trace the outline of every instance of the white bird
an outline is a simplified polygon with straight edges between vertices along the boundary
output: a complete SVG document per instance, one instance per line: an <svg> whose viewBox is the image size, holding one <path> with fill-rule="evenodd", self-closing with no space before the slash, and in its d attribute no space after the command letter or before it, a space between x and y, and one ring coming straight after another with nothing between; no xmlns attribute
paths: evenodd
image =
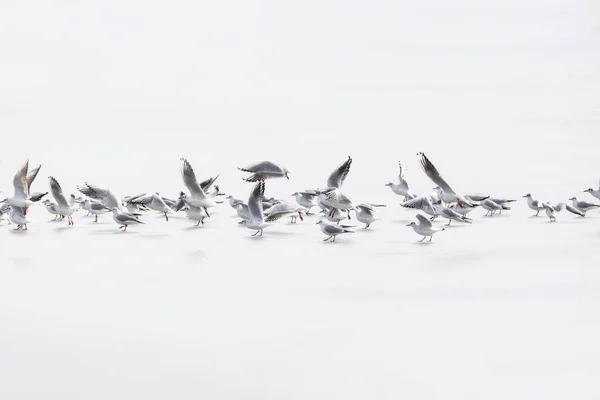
<svg viewBox="0 0 600 400"><path fill-rule="evenodd" d="M272 222L280 219L287 216L291 217L291 223L296 223L296 219L299 217L302 222L303 220L303 212L305 208L301 206L293 205L289 203L285 202L281 202L272 206L264 212L265 220L267 222Z"/></svg>
<svg viewBox="0 0 600 400"><path fill-rule="evenodd" d="M429 215L431 215L433 219L439 215L433 204L433 199L429 196L421 196L404 202L400 204L402 207L412 209L417 209L422 211Z"/></svg>
<svg viewBox="0 0 600 400"><path fill-rule="evenodd" d="M72 214L78 209L70 205L64 195L61 187L57 180L51 176L47 179L49 179L50 188L51 193L54 198L56 202L56 210L62 215L67 216L68 224L72 226L74 223L72 218Z"/></svg>
<svg viewBox="0 0 600 400"><path fill-rule="evenodd" d="M531 194L529 193L522 197L527 199L527 201L528 207L536 212L535 216L538 216L540 211L544 208L542 204L537 200L533 199Z"/></svg>
<svg viewBox="0 0 600 400"><path fill-rule="evenodd" d="M181 160L182 164L181 168L181 172L184 183L190 192L191 196L186 199L192 206L203 208L209 218L210 216L208 208L215 206L217 204L214 200L212 196L207 195L206 193L198 183L194 171L189 162L183 158Z"/></svg>
<svg viewBox="0 0 600 400"><path fill-rule="evenodd" d="M486 216L492 216L496 214L497 212L501 213L503 207L499 204L490 199L485 199L481 204L482 208L483 208L487 211L485 215Z"/></svg>
<svg viewBox="0 0 600 400"><path fill-rule="evenodd" d="M433 204L433 206L439 215L443 218L448 219L448 224L445 226L450 226L452 219L459 222L472 223L472 220L464 215L457 212L447 207L440 202Z"/></svg>
<svg viewBox="0 0 600 400"><path fill-rule="evenodd" d="M102 188L98 186L90 184L86 182L83 186L78 186L78 191L90 198L96 200L100 202L111 210L115 208L122 211L122 206L115 195L108 189Z"/></svg>
<svg viewBox="0 0 600 400"><path fill-rule="evenodd" d="M458 213L465 216L475 209L481 205L477 204L473 203L472 205L468 205L464 203L453 203L449 208Z"/></svg>
<svg viewBox="0 0 600 400"><path fill-rule="evenodd" d="M82 203L82 209L86 210L87 212L95 216L94 223L98 223L98 216L106 213L110 211L101 203L87 199Z"/></svg>
<svg viewBox="0 0 600 400"><path fill-rule="evenodd" d="M238 216L243 220L238 223L242 224L246 223L251 217L249 209L247 204L242 201L238 201L236 205L236 212Z"/></svg>
<svg viewBox="0 0 600 400"><path fill-rule="evenodd" d="M144 195L138 196L129 200L129 203L136 205L143 205L148 208L152 210L160 212L164 214L166 221L168 221L168 213L173 212L173 211L158 194L154 193L149 193Z"/></svg>
<svg viewBox="0 0 600 400"><path fill-rule="evenodd" d="M31 221L27 220L24 208L15 206L10 206L9 216L9 220L13 223L17 225L17 228L14 230L28 230L27 226Z"/></svg>
<svg viewBox="0 0 600 400"><path fill-rule="evenodd" d="M549 203L543 203L542 206L544 207L546 214L549 218L550 222L555 222L556 220L555 212L558 211Z"/></svg>
<svg viewBox="0 0 600 400"><path fill-rule="evenodd" d="M42 203L49 214L56 216L55 217L53 221L57 221L61 215L57 208L56 204L47 199Z"/></svg>
<svg viewBox="0 0 600 400"><path fill-rule="evenodd" d="M327 188L334 188L341 189L342 186L350 170L351 164L352 164L352 160L351 156L348 156L348 159L335 169L329 176L327 180Z"/></svg>
<svg viewBox="0 0 600 400"><path fill-rule="evenodd" d="M600 182L599 184L599 188L598 190L592 189L594 188L589 188L583 191L588 193L597 199L599 199L600 200Z"/></svg>
<svg viewBox="0 0 600 400"><path fill-rule="evenodd" d="M261 235L262 237L263 229L269 225L265 223L264 219L262 201L263 195L264 197L265 185L264 180L260 180L255 185L249 197L248 204L248 209L251 217L246 221L245 225L248 229L257 230L252 236Z"/></svg>
<svg viewBox="0 0 600 400"><path fill-rule="evenodd" d="M6 203L13 207L18 207L23 209L24 215L27 213L27 207L28 207L35 203L30 198L30 188L31 184L37 175L41 166L40 166L28 173L29 162L28 159L17 172L13 179L14 193L13 197L2 200L1 202Z"/></svg>
<svg viewBox="0 0 600 400"><path fill-rule="evenodd" d="M306 215L310 215L310 209L315 206L318 206L316 201L318 195L316 191L310 190L305 190L307 191L296 192L292 194L298 204L306 209Z"/></svg>
<svg viewBox="0 0 600 400"><path fill-rule="evenodd" d="M9 219L4 215L7 215L10 211L10 206L6 203L0 203L0 222L6 219L9 224L11 223Z"/></svg>
<svg viewBox="0 0 600 400"><path fill-rule="evenodd" d="M348 215L346 212L342 212L339 210L333 209L333 213L331 212L332 208L327 206L325 206L325 208L320 212L323 216L326 219L330 222L339 224L342 220L348 219Z"/></svg>
<svg viewBox="0 0 600 400"><path fill-rule="evenodd" d="M131 213L125 212L120 211L116 206L111 209L113 216L113 220L119 225L119 229L125 232L127 229L128 225L133 224L144 224L144 222L140 221L136 215Z"/></svg>
<svg viewBox="0 0 600 400"><path fill-rule="evenodd" d="M243 179L248 182L254 182L263 181L267 179L277 178L281 178L286 177L289 181L289 176L290 172L289 170L269 161L264 161L245 167L238 167L239 171L247 172L251 174L246 178Z"/></svg>
<svg viewBox="0 0 600 400"><path fill-rule="evenodd" d="M428 237L430 237L429 242L433 241L432 240L432 236L436 233L445 230L445 228L434 228L432 222L424 216L418 213L416 217L419 222L419 224L412 222L406 225L412 227L415 232L424 237L418 242L422 242Z"/></svg>
<svg viewBox="0 0 600 400"><path fill-rule="evenodd" d="M586 213L584 213L578 209L568 204L564 203L560 202L562 203L559 203L555 206L554 207L557 212L560 212L564 208L571 213L579 216L584 217Z"/></svg>
<svg viewBox="0 0 600 400"><path fill-rule="evenodd" d="M226 200L228 200L230 206L235 209L237 206L238 202L242 201L237 199L234 196L230 195L229 194L226 198Z"/></svg>
<svg viewBox="0 0 600 400"><path fill-rule="evenodd" d="M404 173L400 160L398 163L399 169L399 173L398 177L399 183L397 184L390 182L385 185L391 188L394 193L399 195L404 196L404 201L417 197L410 191L408 183L404 178L405 171Z"/></svg>
<svg viewBox="0 0 600 400"><path fill-rule="evenodd" d="M322 241L326 242L330 240L333 242L335 242L337 236L341 234L350 233L355 233L348 228L352 228L352 226L340 225L335 225L331 224L324 219L320 219L316 224L319 224L322 232L328 237Z"/></svg>
<svg viewBox="0 0 600 400"><path fill-rule="evenodd" d="M181 194L183 195L182 200L185 206L181 209L187 214L188 219L199 222L194 226L198 227L200 224L204 225L204 221L208 216L202 208L191 205L187 200L185 194Z"/></svg>
<svg viewBox="0 0 600 400"><path fill-rule="evenodd" d="M596 208L600 207L600 205L586 202L584 201L580 201L575 197L573 197L568 200L571 200L574 207L578 209L585 214L590 210Z"/></svg>
<svg viewBox="0 0 600 400"><path fill-rule="evenodd" d="M440 200L447 204L458 202L463 202L472 205L469 201L462 196L458 195L448 184L441 176L438 171L425 154L421 152L422 153L417 154L420 156L420 164L423 170L430 179L439 187L440 187L442 196L438 196Z"/></svg>
<svg viewBox="0 0 600 400"><path fill-rule="evenodd" d="M381 218L376 217L376 212L375 208L385 207L385 205L367 203L363 203L356 206L355 210L355 214L358 221L365 224L365 227L362 229L368 229L373 222Z"/></svg>
<svg viewBox="0 0 600 400"><path fill-rule="evenodd" d="M342 193L340 189L334 187L319 191L319 196L322 196L321 201L328 206L331 207L331 212L332 216L335 210L347 211L348 219L350 219L350 210L354 210L356 208L348 197Z"/></svg>

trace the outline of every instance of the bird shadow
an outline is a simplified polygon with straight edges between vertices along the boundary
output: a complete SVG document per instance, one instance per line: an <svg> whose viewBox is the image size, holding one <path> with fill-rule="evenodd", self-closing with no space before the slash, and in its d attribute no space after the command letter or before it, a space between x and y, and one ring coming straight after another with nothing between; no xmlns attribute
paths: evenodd
<svg viewBox="0 0 600 400"><path fill-rule="evenodd" d="M291 232L281 231L270 231L269 233L268 231L268 236L279 236L283 237L290 236L294 236L295 234Z"/></svg>
<svg viewBox="0 0 600 400"><path fill-rule="evenodd" d="M159 233L146 233L142 235L141 234L140 239L146 240L161 239L168 237L168 235L167 234ZM125 232L128 233L128 232L129 231ZM137 233L139 232L134 232Z"/></svg>
<svg viewBox="0 0 600 400"><path fill-rule="evenodd" d="M20 230L14 229L12 229L10 230L11 234L21 235L22 234L26 234L27 230L19 229Z"/></svg>
<svg viewBox="0 0 600 400"><path fill-rule="evenodd" d="M198 225L200 226L194 225L188 226L184 228L181 229L184 231L192 231L205 229L207 228L206 226L201 224L202 225Z"/></svg>
<svg viewBox="0 0 600 400"><path fill-rule="evenodd" d="M136 231L124 231L117 229L100 229L102 230L96 230L91 232L94 234L101 235L114 234L118 234L125 235L129 234L132 235L136 235L140 233Z"/></svg>
<svg viewBox="0 0 600 400"><path fill-rule="evenodd" d="M63 232L68 230L73 229L73 226L72 226L66 225L68 226L63 226L54 228L54 231L57 232Z"/></svg>
<svg viewBox="0 0 600 400"><path fill-rule="evenodd" d="M423 241L424 242L419 241L413 242L413 245L422 246L427 245L431 245L435 243L434 241L430 242L427 240Z"/></svg>
<svg viewBox="0 0 600 400"><path fill-rule="evenodd" d="M413 222L413 220L408 220L402 219L404 220L394 220L391 222L398 224L406 224L404 225L411 223L409 222Z"/></svg>

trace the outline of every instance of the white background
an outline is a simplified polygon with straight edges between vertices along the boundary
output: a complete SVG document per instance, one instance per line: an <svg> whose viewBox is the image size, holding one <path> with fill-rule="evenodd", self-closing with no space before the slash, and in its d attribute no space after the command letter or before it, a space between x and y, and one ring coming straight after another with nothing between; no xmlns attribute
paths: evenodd
<svg viewBox="0 0 600 400"><path fill-rule="evenodd" d="M32 207L30 230L24 235L0 226L0 397L7 399L399 399L597 398L600 394L600 333L599 214L592 211L585 220L562 213L556 225L531 215L521 198L527 192L556 204L574 195L593 201L583 190L598 183L600 166L600 8L595 1L426 1L235 1L191 2L125 1L4 2L0 3L0 189L12 194L12 176L26 158L43 166L33 191L47 190L47 176L54 175L69 194L85 181L110 188L119 196L151 191L174 197L182 187L178 158L187 157L201 179L220 173L221 190L246 199L250 188L235 168L267 158L292 170L291 180L267 182L267 195L287 198L293 191L323 186L328 173L350 154L355 159L344 189L356 202L382 202L389 205L371 231L340 237L336 244L324 244L314 217L295 227L283 222L266 229L262 239L239 227L228 205L219 206L203 228L195 229L181 216L166 223L152 213L128 234L121 234L108 214L97 225L77 214L74 227L52 222L41 206ZM382 185L396 178L397 160L403 160L413 191L427 194L433 185L418 168L416 151L424 151L459 192L481 192L520 199L508 216L483 219L477 210L473 226L447 229L429 245L415 244L419 237L406 225L415 214L398 208L399 198Z"/></svg>

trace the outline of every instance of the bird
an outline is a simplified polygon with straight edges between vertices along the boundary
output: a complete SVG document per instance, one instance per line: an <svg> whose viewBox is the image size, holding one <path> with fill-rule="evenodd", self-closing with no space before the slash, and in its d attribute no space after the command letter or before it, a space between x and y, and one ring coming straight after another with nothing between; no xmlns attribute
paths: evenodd
<svg viewBox="0 0 600 400"><path fill-rule="evenodd" d="M290 171L270 161L263 161L244 167L238 167L239 170L245 172L252 174L243 179L248 182L254 182L263 181L267 179L280 178L284 177L289 180Z"/></svg>
<svg viewBox="0 0 600 400"><path fill-rule="evenodd" d="M526 198L528 207L533 210L537 213L533 216L538 216L540 211L544 208L542 204L537 200L533 199L531 194L529 193L522 197Z"/></svg>
<svg viewBox="0 0 600 400"><path fill-rule="evenodd" d="M230 195L229 194L226 198L226 199L231 207L235 209L237 205L238 202L242 200L239 200L234 197L235 196Z"/></svg>
<svg viewBox="0 0 600 400"><path fill-rule="evenodd" d="M320 219L316 224L319 224L322 232L328 237L322 241L326 242L329 241L335 242L337 236L341 234L350 233L355 233L348 228L352 228L352 226L342 225L337 225L331 224L324 219Z"/></svg>
<svg viewBox="0 0 600 400"><path fill-rule="evenodd" d="M115 208L122 211L122 206L115 195L108 189L104 188L85 182L84 186L77 186L78 191L91 199L98 201L107 207L111 210Z"/></svg>
<svg viewBox="0 0 600 400"><path fill-rule="evenodd" d="M351 156L348 156L347 160L338 166L329 176L327 180L327 188L334 188L341 189L342 186L350 170L351 165L353 160Z"/></svg>
<svg viewBox="0 0 600 400"><path fill-rule="evenodd" d="M43 203L47 211L56 217L52 221L57 221L61 215L57 208L56 204L47 199L46 198Z"/></svg>
<svg viewBox="0 0 600 400"><path fill-rule="evenodd" d="M342 193L340 189L333 187L318 192L320 196L324 196L321 200L322 202L332 208L330 212L333 216L334 210L347 211L348 219L350 219L350 211L356 208L348 197Z"/></svg>
<svg viewBox="0 0 600 400"><path fill-rule="evenodd" d="M564 208L571 213L577 215L581 217L585 217L585 213L578 209L568 204L564 203L560 202L562 203L559 203L555 206L554 207L557 212L560 212Z"/></svg>
<svg viewBox="0 0 600 400"><path fill-rule="evenodd" d="M558 211L549 203L543 203L542 206L544 207L546 214L551 222L555 222L556 220L555 212Z"/></svg>
<svg viewBox="0 0 600 400"><path fill-rule="evenodd" d="M417 154L420 156L420 164L423 170L426 174L440 189L437 193L441 193L441 196L438 194L439 199L443 201L444 203L449 204L457 202L466 203L469 205L473 205L469 201L462 196L455 193L455 192L441 176L436 168L426 156L425 154L421 152Z"/></svg>
<svg viewBox="0 0 600 400"><path fill-rule="evenodd" d="M358 221L365 224L365 227L362 229L368 229L373 221L380 220L376 216L376 208L385 207L385 205L379 204L365 203L361 203L354 209L356 217Z"/></svg>
<svg viewBox="0 0 600 400"><path fill-rule="evenodd" d="M599 199L600 201L600 182L599 185L599 189L596 190L592 188L587 188L589 189L584 190L584 192L588 193L597 199Z"/></svg>
<svg viewBox="0 0 600 400"><path fill-rule="evenodd" d="M434 219L439 215L433 204L433 199L429 196L420 196L413 199L411 199L400 204L401 207L412 209L417 209L422 211L429 215Z"/></svg>
<svg viewBox="0 0 600 400"><path fill-rule="evenodd" d="M8 223L9 224L11 223L9 218L5 216L10 212L10 206L6 203L0 203L0 222L4 220L6 220Z"/></svg>
<svg viewBox="0 0 600 400"><path fill-rule="evenodd" d="M295 192L290 196L293 196L298 204L306 209L306 215L311 215L310 210L312 207L317 206L316 200L318 195L316 191L312 190L307 190L305 191Z"/></svg>
<svg viewBox="0 0 600 400"><path fill-rule="evenodd" d="M568 199L573 202L572 203L573 207L577 208L578 209L585 214L590 210L595 208L600 207L600 205L586 202L584 201L580 201L575 197Z"/></svg>
<svg viewBox="0 0 600 400"><path fill-rule="evenodd" d="M173 211L157 193L149 193L139 196L135 197L129 200L129 203L136 205L143 205L149 209L163 213L167 222L169 219L167 214Z"/></svg>
<svg viewBox="0 0 600 400"><path fill-rule="evenodd" d="M317 204L323 208L328 208L330 211L330 215L333 216L338 208L334 203L342 203L342 209L347 210L348 218L350 220L350 212L348 208L345 208L345 205L349 205L349 199L341 193L341 188L350 170L352 162L352 157L348 155L348 158L331 173L327 179L327 187L323 189L319 189L315 191L317 194Z"/></svg>
<svg viewBox="0 0 600 400"><path fill-rule="evenodd" d="M133 224L144 224L144 222L140 221L137 216L131 213L121 211L118 207L114 207L109 211L112 211L113 216L113 220L119 225L119 229L124 232L127 231L128 225ZM105 207L108 209L110 207Z"/></svg>
<svg viewBox="0 0 600 400"><path fill-rule="evenodd" d="M420 223L411 222L405 226L411 226L415 232L424 237L418 242L422 242L428 237L430 237L429 242L431 242L434 234L441 231L445 231L445 228L434 228L431 221L421 214L417 214L416 218Z"/></svg>
<svg viewBox="0 0 600 400"><path fill-rule="evenodd" d="M481 202L491 197L492 196L480 194L470 194L464 196L466 199L472 202Z"/></svg>
<svg viewBox="0 0 600 400"><path fill-rule="evenodd" d="M56 209L60 214L66 216L68 221L68 225L72 226L74 223L72 218L72 214L78 209L70 205L64 195L61 187L57 180L51 176L49 177L50 191L56 202Z"/></svg>
<svg viewBox="0 0 600 400"><path fill-rule="evenodd" d="M264 180L259 180L254 186L248 200L248 209L250 218L245 223L246 228L257 231L251 236L261 235L262 236L264 228L268 226L264 220L262 201L265 189L265 184Z"/></svg>
<svg viewBox="0 0 600 400"><path fill-rule="evenodd" d="M47 194L48 196L48 192L36 192L31 194L30 195L30 200L34 202L38 202L44 198Z"/></svg>
<svg viewBox="0 0 600 400"><path fill-rule="evenodd" d="M98 216L106 213L110 211L101 203L87 199L83 201L82 205L82 209L86 210L87 212L95 216L94 223L98 223Z"/></svg>
<svg viewBox="0 0 600 400"><path fill-rule="evenodd" d="M467 215L472 211L478 207L480 207L480 204L472 203L472 205L468 205L463 203L453 203L449 208L454 211L458 213L466 216Z"/></svg>
<svg viewBox="0 0 600 400"><path fill-rule="evenodd" d="M483 208L488 212L483 216L492 216L496 214L497 212L501 213L502 209L502 206L490 199L485 199L481 204L482 208Z"/></svg>
<svg viewBox="0 0 600 400"><path fill-rule="evenodd" d="M188 203L196 207L203 208L209 218L210 215L207 209L214 206L217 204L214 200L212 196L207 195L203 188L198 183L193 169L190 163L185 158L181 158L181 173L184 184L190 192L190 197L187 198Z"/></svg>
<svg viewBox="0 0 600 400"><path fill-rule="evenodd" d="M301 206L296 206L286 202L281 202L272 206L264 212L265 220L267 222L271 222L276 221L284 217L289 216L291 219L291 223L296 223L297 217L303 222L303 213L305 208Z"/></svg>
<svg viewBox="0 0 600 400"><path fill-rule="evenodd" d="M196 225L197 228L200 224L204 225L204 221L208 216L202 208L191 205L187 200L187 196L183 193L181 193L180 201L185 205L180 209L185 212L189 220L198 221Z"/></svg>
<svg viewBox="0 0 600 400"><path fill-rule="evenodd" d="M23 207L13 206L9 206L9 220L18 226L14 230L28 230L27 225L31 222L27 218Z"/></svg>
<svg viewBox="0 0 600 400"><path fill-rule="evenodd" d="M14 193L13 197L3 199L0 202L5 203L12 207L16 207L23 208L25 216L26 214L26 208L35 203L30 198L28 178L28 174L29 160L27 160L17 172L13 179ZM36 176L32 176L34 180ZM34 174L37 175L37 170Z"/></svg>
<svg viewBox="0 0 600 400"><path fill-rule="evenodd" d="M326 207L320 211L321 215L322 214L324 218L331 222L339 224L342 220L348 219L348 214L339 210L333 210L333 213L331 212L332 208L328 206L324 206Z"/></svg>
<svg viewBox="0 0 600 400"><path fill-rule="evenodd" d="M449 227L452 221L453 220L460 222L472 223L472 219L469 218L464 215L457 212L445 206L442 202L432 204L434 208L440 217L448 219L448 224L445 225Z"/></svg>
<svg viewBox="0 0 600 400"><path fill-rule="evenodd" d="M404 171L401 163L399 160L398 164L399 168L399 172L398 179L399 183L395 184L391 182L388 183L384 186L388 186L396 194L403 196L405 201L417 197L410 191L408 183L404 178L405 171Z"/></svg>

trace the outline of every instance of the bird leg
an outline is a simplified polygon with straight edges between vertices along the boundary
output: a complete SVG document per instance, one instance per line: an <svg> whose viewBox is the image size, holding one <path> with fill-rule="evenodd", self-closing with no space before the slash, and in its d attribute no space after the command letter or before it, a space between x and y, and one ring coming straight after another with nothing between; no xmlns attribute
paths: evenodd
<svg viewBox="0 0 600 400"><path fill-rule="evenodd" d="M418 242L423 242L426 238L426 236L425 236Z"/></svg>
<svg viewBox="0 0 600 400"><path fill-rule="evenodd" d="M336 236L333 236L333 240L331 241L335 242L336 240Z"/></svg>
<svg viewBox="0 0 600 400"><path fill-rule="evenodd" d="M168 217L166 210L164 213L166 221L168 222L169 218L168 220Z"/></svg>
<svg viewBox="0 0 600 400"><path fill-rule="evenodd" d="M430 236L430 238L428 242L431 242L432 240L432 236Z"/></svg>
<svg viewBox="0 0 600 400"><path fill-rule="evenodd" d="M325 242L326 242L330 240L331 238L332 240L332 236L331 236L327 237L327 238L322 241Z"/></svg>
<svg viewBox="0 0 600 400"><path fill-rule="evenodd" d="M210 216L206 207L205 205L204 207L203 207L205 212L207 215L207 217L211 217Z"/></svg>
<svg viewBox="0 0 600 400"><path fill-rule="evenodd" d="M250 236L254 236L259 235L257 234L261 231L259 230L258 230L253 234Z"/></svg>
<svg viewBox="0 0 600 400"><path fill-rule="evenodd" d="M537 214L536 212L535 216L538 216L540 211L541 210L537 210Z"/></svg>
<svg viewBox="0 0 600 400"><path fill-rule="evenodd" d="M351 220L350 209L349 210L348 208L347 213L348 220Z"/></svg>
<svg viewBox="0 0 600 400"><path fill-rule="evenodd" d="M446 226L450 226L452 220L450 218L448 224L444 225Z"/></svg>

